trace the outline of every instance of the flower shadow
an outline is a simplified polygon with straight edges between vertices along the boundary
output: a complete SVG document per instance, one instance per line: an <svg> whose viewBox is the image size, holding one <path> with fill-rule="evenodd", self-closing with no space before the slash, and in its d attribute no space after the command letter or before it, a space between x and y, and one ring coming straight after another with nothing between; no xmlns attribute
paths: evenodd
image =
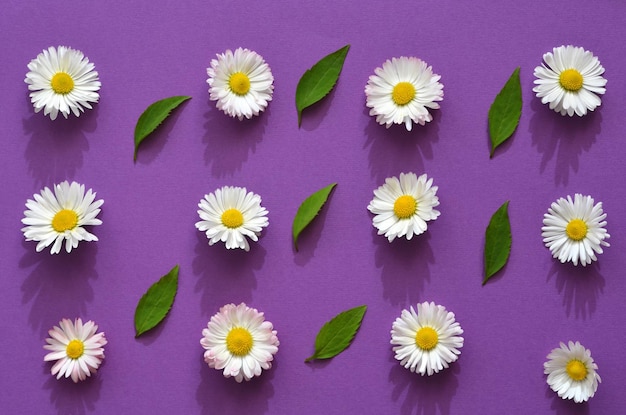
<svg viewBox="0 0 626 415"><path fill-rule="evenodd" d="M363 148L369 147L369 167L372 175L381 185L387 177L397 176L400 172L410 172L421 173L415 169L422 169L424 159L433 160L433 150L432 145L439 140L439 124L441 116L438 111L433 111L433 120L424 126L414 125L412 131L407 131L403 125L393 125L388 129L376 122L374 117L370 116L367 108L363 111L370 119L365 129L366 141Z"/></svg>
<svg viewBox="0 0 626 415"><path fill-rule="evenodd" d="M400 413L403 415L432 415L436 414L447 415L451 413L451 402L455 394L458 387L458 382L457 377L460 371L460 366L456 363L452 363L449 368L431 376L422 376L416 373L412 373L400 365L398 361L391 357L393 364L389 374L389 382L394 384L392 395L392 401L398 401L404 395L404 400L401 406Z"/></svg>
<svg viewBox="0 0 626 415"><path fill-rule="evenodd" d="M82 415L96 411L95 403L99 400L102 381L96 374L85 380L76 384L69 379L62 378L58 380L54 377L50 375L50 363L46 363L44 371L48 379L44 384L43 388L50 391L50 401L55 407L58 414L69 415Z"/></svg>
<svg viewBox="0 0 626 415"><path fill-rule="evenodd" d="M430 275L429 264L435 263L433 252L429 244L430 236L428 232L414 237L409 242L404 238L396 238L391 244L384 236L378 235L374 229L372 233L374 242L376 246L375 261L376 268L381 268L381 278L383 285L383 296L394 305L414 304L418 302L425 287L425 283L430 281Z"/></svg>
<svg viewBox="0 0 626 415"><path fill-rule="evenodd" d="M551 390L549 386L546 385L546 398L551 398L552 402L550 406L552 411L554 411L558 415L588 415L590 412L588 402L577 403L572 400L560 398L555 392Z"/></svg>
<svg viewBox="0 0 626 415"><path fill-rule="evenodd" d="M78 118L71 115L66 119L60 115L54 122L41 113L34 113L28 118L22 120L24 135L30 137L26 147L25 156L28 166L28 170L35 180L35 184L39 186L50 186L61 181L73 179L77 171L83 166L83 153L89 150L89 144L85 134L95 131L97 125L98 105L96 104L92 110L88 110ZM28 102L29 108L32 113L32 105Z"/></svg>
<svg viewBox="0 0 626 415"><path fill-rule="evenodd" d="M595 262L585 267L579 266L574 266L569 263L562 264L555 260L547 276L547 282L555 276L555 282L558 292L563 295L563 303L567 316L570 317L573 309L575 318L580 318L585 319L592 316L597 307L597 302L604 289L605 283L605 279L599 272L599 264Z"/></svg>
<svg viewBox="0 0 626 415"><path fill-rule="evenodd" d="M273 373L276 369L277 364L273 361L273 368L268 371L263 371L260 377L256 377L249 381L243 381L240 385L232 378L224 378L222 372L209 367L201 360L200 369L201 380L196 391L196 400L202 407L202 414L249 414L254 415L267 413L269 409L268 404L269 399L274 395L274 389L272 383Z"/></svg>
<svg viewBox="0 0 626 415"><path fill-rule="evenodd" d="M588 152L601 130L602 116L601 111L597 110L583 117L573 116L575 117L563 116L551 110L538 99L532 99L531 106L533 113L529 126L529 131L532 136L532 144L542 156L540 167L540 173L544 172L548 164L556 155L555 168L555 184L567 186L569 182L570 171L576 173L579 169L579 158L583 152Z"/></svg>
<svg viewBox="0 0 626 415"><path fill-rule="evenodd" d="M192 263L193 273L198 277L195 287L195 293L201 292L201 305L203 313L210 316L216 313L223 305L231 303L237 304L243 302L250 304L252 297L252 293L257 287L255 272L261 268L265 260L266 250L258 243L252 242L249 253L239 249L227 250L221 242L210 247L204 233L197 232L198 238L195 249L195 257Z"/></svg>
<svg viewBox="0 0 626 415"><path fill-rule="evenodd" d="M63 250L59 254L51 255L49 251L35 252L33 242L24 241L23 245L27 253L20 259L19 266L22 269L34 267L22 284L22 304L32 303L28 319L33 330L38 330L45 333L63 318L73 319L77 317L86 318L87 303L93 301L94 293L89 280L99 278L96 269L97 243L84 242L69 254Z"/></svg>
<svg viewBox="0 0 626 415"><path fill-rule="evenodd" d="M207 105L211 108L204 115L206 120L204 125L205 131L203 141L206 145L204 157L206 165L211 165L211 174L217 177L232 176L235 172L240 170L243 164L248 158L250 152L255 153L257 144L262 140L267 122L271 111L269 106L258 116L240 121L236 118L232 118L216 108L214 102L209 101Z"/></svg>

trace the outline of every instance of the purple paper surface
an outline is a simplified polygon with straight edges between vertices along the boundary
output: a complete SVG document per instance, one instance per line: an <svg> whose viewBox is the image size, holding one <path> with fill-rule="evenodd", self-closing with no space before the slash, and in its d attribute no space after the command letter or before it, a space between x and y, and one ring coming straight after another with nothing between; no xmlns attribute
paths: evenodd
<svg viewBox="0 0 626 415"><path fill-rule="evenodd" d="M0 220L0 242L4 252L0 267L1 356L0 405L2 414L358 414L622 414L625 278L624 136L626 5L621 1L333 1L145 1L69 2L9 1L0 17L3 77L1 170L4 178ZM281 343L273 369L248 383L238 384L202 362L201 331L222 305L233 302L257 307L273 323ZM101 241L82 244L70 254L37 253L21 232L24 203L37 192L65 180L82 182L105 200L100 217L104 224L91 229ZM369 116L363 91L369 75L388 58L418 56L440 73L445 96L431 123L408 132L400 125L386 129ZM96 66L102 85L99 104L83 115L54 121L33 111L24 80L28 62L47 47L62 45L81 50ZM392 355L389 331L403 308L431 300L453 311L465 332L461 357L449 369L430 377L422 377L402 368ZM554 46L579 45L599 56L609 82L600 108L583 118L561 117L533 96L533 69ZM604 204L611 244L593 265L579 268L553 260L541 237L542 216L555 199L576 193L588 194ZM262 116L240 122L225 115L209 99L206 70L215 54L242 46L258 52L269 63L276 81L273 99ZM419 238L390 242L376 234L366 207L385 178L409 171L428 174L439 188L441 216ZM226 250L222 245L208 246L206 236L195 229L197 204L204 195L224 185L242 186L261 195L271 223L249 252ZM107 335L106 360L96 375L80 384L52 378L43 347L48 330L63 318L93 319ZM584 405L562 400L548 388L542 366L548 351L569 340L577 340L590 349L603 378L595 397ZM330 95L303 114L302 127L298 129L294 90L301 75L321 58L347 44L351 45L340 79ZM489 159L487 114L494 97L519 65L524 102L518 131ZM135 340L133 324L134 309L143 292L176 264L180 264L179 289L171 313L158 328ZM305 364L321 325L341 311L367 303L365 319L350 348L332 360ZM492 213L509 199L513 247L507 266L482 287L484 232ZM132 162L134 126L143 109L156 100L175 95L192 95L139 150L137 162ZM321 214L299 238L299 252L294 251L290 227L299 204L311 193L333 182L338 184Z"/></svg>

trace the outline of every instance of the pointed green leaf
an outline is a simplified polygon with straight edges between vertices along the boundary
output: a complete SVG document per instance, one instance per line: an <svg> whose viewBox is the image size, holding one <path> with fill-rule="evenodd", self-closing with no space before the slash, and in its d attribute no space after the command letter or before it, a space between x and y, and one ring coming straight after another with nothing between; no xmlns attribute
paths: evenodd
<svg viewBox="0 0 626 415"><path fill-rule="evenodd" d="M367 307L365 304L342 312L323 325L316 338L314 354L306 359L305 363L315 359L328 359L337 355L343 351L349 346L360 326Z"/></svg>
<svg viewBox="0 0 626 415"><path fill-rule="evenodd" d="M330 92L337 82L350 46L351 45L347 45L342 48L326 56L319 61L311 68L306 71L300 79L296 91L296 105L298 113L298 127L301 123L302 110L321 100Z"/></svg>
<svg viewBox="0 0 626 415"><path fill-rule="evenodd" d="M174 96L160 100L152 104L142 113L137 122L134 134L134 146L135 144L133 160L136 161L138 147L144 139L156 129L170 114L170 112L176 108L185 101L192 98L189 96Z"/></svg>
<svg viewBox="0 0 626 415"><path fill-rule="evenodd" d="M509 200L507 201L494 213L486 230L484 254L485 270L483 285L496 273L504 266L509 258L512 240L508 211Z"/></svg>
<svg viewBox="0 0 626 415"><path fill-rule="evenodd" d="M495 148L504 142L513 134L519 123L522 109L522 95L519 72L521 68L517 67L493 102L490 108L488 117L489 121L489 131L491 143L490 159L494 154Z"/></svg>
<svg viewBox="0 0 626 415"><path fill-rule="evenodd" d="M164 276L151 286L139 301L135 311L134 321L136 333L135 337L138 337L145 332L153 328L163 320L171 308L177 291L179 266L177 265Z"/></svg>
<svg viewBox="0 0 626 415"><path fill-rule="evenodd" d="M333 183L315 192L302 202L294 218L292 229L294 243L296 251L298 250L298 246L297 242L300 234L311 222L316 217L328 198L332 190L333 190L337 183Z"/></svg>

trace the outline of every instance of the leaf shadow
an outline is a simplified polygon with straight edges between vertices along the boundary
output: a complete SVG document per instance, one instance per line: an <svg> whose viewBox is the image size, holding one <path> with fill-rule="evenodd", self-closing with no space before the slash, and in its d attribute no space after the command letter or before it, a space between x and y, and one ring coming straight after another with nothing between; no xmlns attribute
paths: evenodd
<svg viewBox="0 0 626 415"><path fill-rule="evenodd" d="M546 383L546 392L545 394L547 399L551 399L551 403L550 407L552 411L556 413L556 415L589 415L590 412L588 402L577 403L572 400L568 399L563 399L558 396L556 392L552 391Z"/></svg>
<svg viewBox="0 0 626 415"><path fill-rule="evenodd" d="M23 241L23 245L26 252L19 262L20 269L24 269L34 267L22 284L22 304L33 303L27 320L33 329L45 335L49 329L63 318L73 319L77 317L86 318L87 304L93 300L94 296L93 289L90 284L90 280L99 278L96 269L97 243L83 242L69 254L63 250L59 254L51 255L48 250L36 253L32 242Z"/></svg>
<svg viewBox="0 0 626 415"><path fill-rule="evenodd" d="M196 399L202 408L202 414L247 414L254 415L267 413L269 409L268 402L274 394L274 389L272 384L273 374L278 365L274 360L272 369L262 372L261 376L239 384L232 378L224 378L222 371L211 368L201 359L200 370L200 381L196 393Z"/></svg>
<svg viewBox="0 0 626 415"><path fill-rule="evenodd" d="M430 282L430 275L429 264L435 264L434 255L429 243L430 236L428 232L414 237L409 241L404 238L397 238L391 243L383 236L377 234L375 228L372 232L373 241L376 246L375 261L376 268L381 269L381 278L383 285L383 297L393 305L399 305L414 304L418 302L427 282Z"/></svg>
<svg viewBox="0 0 626 415"><path fill-rule="evenodd" d="M369 109L365 108L364 112L370 120L365 129L366 141L363 148L369 147L369 166L372 177L382 184L386 178L396 176L402 172L418 172L422 168L424 159L433 160L433 144L439 140L439 124L441 117L440 111L433 111L433 120L425 125L414 125L412 131L407 131L403 125L393 125L388 129L376 122L374 117L369 116Z"/></svg>
<svg viewBox="0 0 626 415"><path fill-rule="evenodd" d="M237 304L244 302L249 304L252 299L252 293L257 287L257 282L255 272L261 269L265 260L266 250L258 243L251 243L250 252L239 249L227 250L222 242L209 247L205 233L197 232L197 240L195 248L195 257L192 263L193 272L198 278L194 289L195 293L201 293L201 309L205 315L212 316L225 304L233 303Z"/></svg>
<svg viewBox="0 0 626 415"><path fill-rule="evenodd" d="M190 100L187 100L178 107L174 109L166 119L152 132L147 136L144 139L140 144L137 151L136 163L147 165L152 163L159 155L165 146L171 135L171 132L178 121L179 116L180 117L185 105ZM134 150L134 140L133 142L133 152Z"/></svg>
<svg viewBox="0 0 626 415"><path fill-rule="evenodd" d="M493 157L489 158L496 158L499 153L505 153L509 151L509 149L512 145L516 135L520 127L518 126L511 135L503 142L498 145L494 151ZM489 155L491 154L491 149L492 145L490 137L489 126L488 122L485 129L486 145L487 149L486 150L486 154Z"/></svg>
<svg viewBox="0 0 626 415"><path fill-rule="evenodd" d="M579 266L575 266L569 263L561 264L558 260L554 260L553 264L547 276L547 281L549 281L554 277L557 290L563 297L563 303L566 314L569 318L574 310L575 319L591 317L596 311L598 300L603 293L605 284L605 279L601 274L599 270L599 264L595 262L585 267Z"/></svg>
<svg viewBox="0 0 626 415"><path fill-rule="evenodd" d="M79 117L71 115L66 120L62 115L53 121L41 113L34 113L29 117L22 120L23 131L25 136L29 137L24 156L28 166L28 170L34 179L37 186L50 186L61 181L73 179L83 164L83 153L89 150L89 144L85 133L90 133L96 130L99 105L95 104L92 110L88 110ZM33 107L28 100L31 113Z"/></svg>
<svg viewBox="0 0 626 415"><path fill-rule="evenodd" d="M157 326L143 333L138 337L134 337L135 341L141 344L146 347L149 346L159 339L164 328L170 315L170 312L168 312L161 322L158 323ZM133 326L133 334L134 332L134 324ZM139 300L137 298L137 303Z"/></svg>
<svg viewBox="0 0 626 415"><path fill-rule="evenodd" d="M235 172L239 171L248 158L249 153L255 153L257 144L261 142L271 111L271 105L266 108L264 112L257 116L240 121L236 118L232 118L216 108L214 102L208 101L209 109L203 116L206 120L204 125L205 131L203 141L206 145L204 156L205 164L211 167L211 175L220 178L228 175L232 176Z"/></svg>
<svg viewBox="0 0 626 415"><path fill-rule="evenodd" d="M326 219L328 209L327 205L331 202L332 192L327 201L322 208L317 216L313 220L300 234L298 238L298 249L296 252L295 247L292 242L292 249L294 253L294 263L299 266L305 266L314 256L315 251L319 243Z"/></svg>
<svg viewBox="0 0 626 415"><path fill-rule="evenodd" d="M601 111L597 110L583 117L573 116L575 117L563 116L549 109L547 105L542 104L539 99L532 99L531 106L533 113L529 125L529 131L532 136L532 144L542 156L539 172L543 173L551 160L556 156L554 169L555 173L555 184L567 186L569 181L570 172L578 173L582 152L588 152L601 131L602 116Z"/></svg>
<svg viewBox="0 0 626 415"><path fill-rule="evenodd" d="M404 398L400 410L400 415L432 415L436 414L447 415L451 414L451 403L459 384L457 377L460 372L459 362L451 363L449 368L430 376L422 376L418 373L413 373L401 366L393 356L389 358L393 363L389 375L389 382L394 385L392 392L392 401L398 401L404 394Z"/></svg>
<svg viewBox="0 0 626 415"><path fill-rule="evenodd" d="M50 374L51 363L45 363L43 367L47 379L42 388L50 391L50 403L54 405L59 415L83 415L96 411L96 403L100 398L100 391L102 386L102 382L97 373L92 375L84 381L74 383L70 378L62 378L58 380Z"/></svg>
<svg viewBox="0 0 626 415"><path fill-rule="evenodd" d="M335 85L331 91L323 98L319 101L302 110L301 128L307 131L313 131L317 129L327 114L334 98L337 85ZM297 114L297 108L296 110L296 116Z"/></svg>
<svg viewBox="0 0 626 415"><path fill-rule="evenodd" d="M309 367L311 372L315 372L319 370L322 370L332 363L333 358L328 358L330 359L315 359L308 362L305 362L306 366ZM315 350L311 350L310 355L313 355L314 351Z"/></svg>

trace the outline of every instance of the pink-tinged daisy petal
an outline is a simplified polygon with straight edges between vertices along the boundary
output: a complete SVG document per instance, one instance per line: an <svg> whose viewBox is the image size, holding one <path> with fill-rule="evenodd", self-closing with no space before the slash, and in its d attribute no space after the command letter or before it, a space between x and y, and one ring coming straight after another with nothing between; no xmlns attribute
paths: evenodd
<svg viewBox="0 0 626 415"><path fill-rule="evenodd" d="M270 369L273 355L277 353L279 344L277 333L270 322L266 321L263 313L242 303L238 305L228 304L222 307L219 312L211 318L206 328L202 330L201 346L205 349L204 358L209 367L222 371L224 377L234 377L236 382L248 381L255 377L260 376L263 370Z"/></svg>

